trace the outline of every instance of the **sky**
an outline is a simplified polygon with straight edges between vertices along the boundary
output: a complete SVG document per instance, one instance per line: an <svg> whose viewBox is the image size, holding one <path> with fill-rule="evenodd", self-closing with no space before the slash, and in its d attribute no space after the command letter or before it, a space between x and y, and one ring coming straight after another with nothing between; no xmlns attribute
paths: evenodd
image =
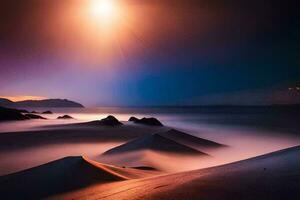
<svg viewBox="0 0 300 200"><path fill-rule="evenodd" d="M90 106L115 106L174 105L231 104L262 104L275 103L274 99L284 99L284 103L298 103L300 91L287 89L300 86L299 47L299 20L297 20L297 6L288 0L146 0L112 0L104 10L98 0L1 0L0 5L0 96L33 96L49 98L68 98Z"/></svg>

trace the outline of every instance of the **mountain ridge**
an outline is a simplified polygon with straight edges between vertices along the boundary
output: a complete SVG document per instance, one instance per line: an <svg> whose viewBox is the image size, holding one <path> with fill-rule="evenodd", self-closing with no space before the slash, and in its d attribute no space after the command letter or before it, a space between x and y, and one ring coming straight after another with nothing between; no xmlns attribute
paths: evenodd
<svg viewBox="0 0 300 200"><path fill-rule="evenodd" d="M50 107L48 108L55 107L74 107L81 108L85 107L81 104L67 99L53 99L35 100L30 100L18 101L14 102L4 98L0 98L0 106L13 108L28 107Z"/></svg>

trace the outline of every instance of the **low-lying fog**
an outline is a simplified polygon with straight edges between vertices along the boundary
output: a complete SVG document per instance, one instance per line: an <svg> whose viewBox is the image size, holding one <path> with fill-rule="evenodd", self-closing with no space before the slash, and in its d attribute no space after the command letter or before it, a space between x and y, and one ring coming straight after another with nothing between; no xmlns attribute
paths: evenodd
<svg viewBox="0 0 300 200"><path fill-rule="evenodd" d="M0 123L0 133L7 132L41 129L42 125L73 123L100 119L109 114L113 114L120 120L124 121L133 115L138 117L149 116L154 116L161 120L166 125L181 130L199 137L215 141L229 146L229 148L224 148L217 150L205 151L212 157L204 159L186 156L181 156L173 154L160 154L156 152L149 152L143 155L135 156L130 160L125 157L118 159L113 158L105 160L109 163L116 163L122 165L152 165L165 171L170 172L197 169L227 163L260 155L300 144L300 136L294 133L299 129L299 124L293 123L285 123L288 119L282 119L283 123L280 124L280 114L275 117L274 130L268 121L268 126L264 127L264 118L260 114L258 118L252 113L248 119L248 113L240 113L237 115L226 115L194 113L190 114L183 112L178 113L174 112L164 113L137 112L137 114L127 114L132 112L113 110L112 111L95 109L94 111L88 110L81 111L69 109L67 110L54 110L55 114L51 115L42 115L50 120L36 120L17 122ZM98 158L101 153L111 148L122 144L122 142L114 142L112 143L102 142L96 143L56 144L9 150L0 150L0 175L7 174L42 164L67 156L73 156L84 155L94 159ZM56 120L56 117L64 114L69 114L77 120ZM135 163L131 160L140 158L140 162ZM243 123L248 120L252 122L256 122L247 124ZM291 121L295 120L292 115Z"/></svg>

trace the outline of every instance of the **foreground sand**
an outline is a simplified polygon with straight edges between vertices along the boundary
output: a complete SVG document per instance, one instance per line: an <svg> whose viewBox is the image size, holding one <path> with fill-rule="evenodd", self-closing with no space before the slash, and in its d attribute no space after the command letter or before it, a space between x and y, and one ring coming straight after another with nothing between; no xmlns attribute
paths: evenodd
<svg viewBox="0 0 300 200"><path fill-rule="evenodd" d="M205 199L209 200L214 199L226 200L239 199L271 199L300 199L300 146L284 150L242 161L234 163L216 167L179 173L162 175L158 172L111 166L95 162L85 158L79 157L72 157L66 158L18 173L6 176L0 178L0 194L3 199L38 199L42 198L55 199L98 199L117 200L126 199L135 200L139 199L152 200L166 200Z"/></svg>
<svg viewBox="0 0 300 200"><path fill-rule="evenodd" d="M194 148L198 151L203 151L220 145L215 142L192 137L172 131L169 133L170 128L133 125L129 123L123 126L112 127L100 126L89 123L41 127L37 130L5 133L0 133L0 153L1 173L13 175L0 176L0 193L1 199L118 199L150 199L157 200L164 199L168 200L175 199L229 199L300 199L300 162L298 162L300 155L300 146L234 163L216 167L203 169L208 160L203 159L220 159L216 156L193 156L192 161L187 163L186 154L191 157L190 148ZM117 150L117 155L108 155L107 161L101 156L103 152L110 152L109 148ZM94 158L81 152L94 145ZM173 173L170 166L186 172ZM102 149L104 144L113 143L111 147ZM194 172L184 168L186 166L193 166ZM78 145L86 145L81 149L77 149ZM165 139L157 138L157 133ZM167 149L161 147L161 145L167 146ZM75 151L75 156L70 156ZM26 165L27 160L30 164ZM103 164L109 163L114 165Z"/></svg>
<svg viewBox="0 0 300 200"><path fill-rule="evenodd" d="M218 199L222 200L245 199L279 200L286 199L300 199L300 146L276 152L262 156L218 167L167 175L145 179L116 182L117 183L95 185L84 189L62 195L53 196L49 199L100 199L113 200L128 199L133 200L137 199L150 200L167 200L204 199L211 200Z"/></svg>
<svg viewBox="0 0 300 200"><path fill-rule="evenodd" d="M130 168L118 167L104 164L93 161L85 157L68 157L61 159L36 167L9 175L0 177L0 186L1 184L0 193L4 199L39 199L68 191L76 191L77 189L89 187L90 185L135 179L158 175L160 172L152 170L143 170Z"/></svg>

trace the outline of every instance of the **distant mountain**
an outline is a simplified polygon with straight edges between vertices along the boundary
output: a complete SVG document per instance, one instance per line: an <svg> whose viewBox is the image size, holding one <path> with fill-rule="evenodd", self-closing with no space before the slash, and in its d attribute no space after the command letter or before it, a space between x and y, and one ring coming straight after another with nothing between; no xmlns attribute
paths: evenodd
<svg viewBox="0 0 300 200"><path fill-rule="evenodd" d="M14 108L23 107L84 107L84 106L76 102L65 99L54 99L36 100L29 100L14 102L7 99L1 98L0 99L0 106L6 107L10 107Z"/></svg>
<svg viewBox="0 0 300 200"><path fill-rule="evenodd" d="M14 102L4 98L0 98L0 106L6 107L10 107L10 105L14 103Z"/></svg>

